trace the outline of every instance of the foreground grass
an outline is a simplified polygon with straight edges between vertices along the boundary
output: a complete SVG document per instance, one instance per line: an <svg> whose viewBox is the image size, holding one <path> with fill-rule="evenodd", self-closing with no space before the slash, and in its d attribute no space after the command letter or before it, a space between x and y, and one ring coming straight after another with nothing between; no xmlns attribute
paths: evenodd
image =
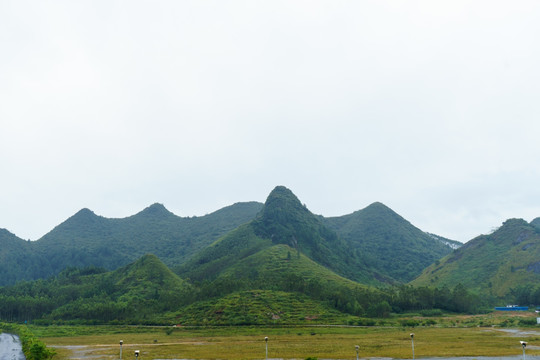
<svg viewBox="0 0 540 360"><path fill-rule="evenodd" d="M265 348L264 337L268 336L269 358L302 359L309 357L332 359L352 359L356 357L355 344L360 346L359 356L363 358L384 357L408 359L412 357L410 333L415 332L414 343L416 357L491 356L521 355L519 340L528 341L530 345L540 344L540 335L524 335L518 338L504 332L490 328L406 328L374 327L370 328L350 327L255 328L247 327L215 328L176 328L171 332L171 328L111 327L50 327L33 329L48 346L53 346L57 352L55 359L85 358L90 356L102 359L119 359L119 340L123 340L123 357L127 359L133 358L134 350L140 350L140 360L153 359L259 359L265 358ZM528 355L540 354L534 347L526 349Z"/></svg>

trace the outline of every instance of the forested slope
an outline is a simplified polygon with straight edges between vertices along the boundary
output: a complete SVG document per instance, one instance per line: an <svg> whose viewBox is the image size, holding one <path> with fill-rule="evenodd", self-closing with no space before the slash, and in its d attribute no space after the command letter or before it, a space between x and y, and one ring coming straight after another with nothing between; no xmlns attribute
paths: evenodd
<svg viewBox="0 0 540 360"><path fill-rule="evenodd" d="M174 215L161 204L155 204L132 216L120 219L111 219L99 216L88 209L82 209L37 241L27 242L4 230L0 234L0 240L4 246L0 247L0 257L7 260L0 265L0 285L12 284L17 281L44 278L58 273L67 267L84 267L93 266L114 269L133 261L148 253L153 253L169 266L174 266L181 263L226 233L253 219L263 204L254 202L233 204L206 216L185 218Z"/></svg>

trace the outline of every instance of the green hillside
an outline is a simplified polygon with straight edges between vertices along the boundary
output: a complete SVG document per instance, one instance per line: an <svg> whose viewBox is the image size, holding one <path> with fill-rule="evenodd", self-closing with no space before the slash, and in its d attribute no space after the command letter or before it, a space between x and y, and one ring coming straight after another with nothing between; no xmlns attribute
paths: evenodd
<svg viewBox="0 0 540 360"><path fill-rule="evenodd" d="M351 247L339 237L336 232L328 228L319 217L311 213L290 190L282 186L277 186L269 195L262 210L252 224L254 231L259 237L271 240L273 244L285 244L290 246L298 252L304 254L313 260L341 275L360 282L374 284L378 274L368 267L351 251Z"/></svg>
<svg viewBox="0 0 540 360"><path fill-rule="evenodd" d="M538 286L540 279L540 229L521 219L509 219L501 227L490 235L483 235L469 241L463 246L441 260L428 267L418 278L410 283L414 285L445 286L451 287L461 284L481 295L499 298L515 298L516 290L524 287L530 290Z"/></svg>
<svg viewBox="0 0 540 360"><path fill-rule="evenodd" d="M453 311L470 311L477 305L462 286L439 289L389 286L414 271L414 263L430 258L437 246L448 247L448 243L435 236L424 234L382 204L375 204L359 212L344 217L328 219L312 214L289 189L279 185L269 195L264 205L253 203L237 204L201 218L179 218L157 203L130 218L108 220L84 208L34 244L26 243L9 233L0 233L0 238L10 250L5 253L24 252L27 245L38 259L48 259L44 267L47 272L62 271L50 279L18 283L14 286L0 288L0 320L19 321L31 319L35 322L54 323L221 324L266 324L280 320L285 324L324 321L339 323L350 322L352 317L388 317L391 311L400 312L414 310L439 309ZM406 269L399 272L392 260ZM157 255L140 254L146 250Z"/></svg>
<svg viewBox="0 0 540 360"><path fill-rule="evenodd" d="M96 268L78 269L74 268L66 269L60 274L47 280L39 280L31 282L23 282L11 287L0 288L0 319L11 321L21 321L39 319L46 322L67 321L98 323L120 322L137 323L153 322L156 314L176 309L186 301L186 296L192 292L191 286L174 274L155 255L145 255L135 262L111 272Z"/></svg>
<svg viewBox="0 0 540 360"><path fill-rule="evenodd" d="M264 249L239 261L221 273L219 277L242 278L256 282L261 288L265 284L282 284L286 287L300 287L304 284L318 282L322 288L330 283L334 283L344 287L354 288L358 287L367 288L353 281L338 275L334 272L312 260L303 254L297 255L294 249L285 244L278 244Z"/></svg>
<svg viewBox="0 0 540 360"><path fill-rule="evenodd" d="M8 231L4 229L0 229L0 285L5 284L12 284L22 280L34 278L39 271L39 267L44 265L46 261L36 254L31 242L23 240Z"/></svg>
<svg viewBox="0 0 540 360"><path fill-rule="evenodd" d="M82 209L37 241L27 242L6 231L0 232L0 240L5 244L0 249L0 258L6 260L0 264L0 285L14 284L18 281L42 278L57 274L67 267L100 267L111 270L131 262L148 253L154 253L168 266L199 281L204 277L210 279L227 266L245 256L273 244L284 244L293 248L293 253L300 253L343 276L367 284L406 282L418 275L423 268L447 254L455 244L449 240L422 232L388 208L378 203L349 215L331 218L313 215L289 189L279 185L269 195L264 205L256 202L238 203L201 217L178 217L159 204L155 204L132 216L120 219L111 219L99 216L88 209ZM239 246L246 247L241 251L227 251ZM248 227L235 232L237 228L248 223ZM225 235L226 240L215 241Z"/></svg>
<svg viewBox="0 0 540 360"><path fill-rule="evenodd" d="M356 256L376 273L382 274L386 277L402 282L408 282L415 278L428 266L451 252L454 242L428 234L415 227L409 222L381 203L374 203L364 209L345 216L329 218L323 218L323 223L329 228L333 230L352 247Z"/></svg>
<svg viewBox="0 0 540 360"><path fill-rule="evenodd" d="M346 243L340 240L334 231L330 230L323 225L321 220L304 207L290 190L279 185L269 195L261 211L253 221L233 231L201 251L176 270L183 277L198 281L215 279L224 271L230 267L235 266L245 258L274 245L281 244L290 247L288 251L291 257L297 258L302 254L319 264L347 278L370 284L376 284L375 276L351 252ZM249 273L253 273L253 267L244 270Z"/></svg>
<svg viewBox="0 0 540 360"><path fill-rule="evenodd" d="M230 294L220 298L195 303L164 317L171 323L186 325L285 325L310 324L327 324L346 323L351 316L338 311L319 301L314 300L303 294L279 291L261 290L249 290Z"/></svg>
<svg viewBox="0 0 540 360"><path fill-rule="evenodd" d="M29 321L35 324L189 324L225 325L252 324L298 324L323 322L333 324L366 323L358 317L388 317L391 311L401 312L413 310L440 309L454 311L472 311L479 303L462 287L442 290L404 286L379 290L345 279L303 255L292 256L290 247L283 244L267 246L222 269L213 280L206 279L196 282L181 279L171 271L155 255L145 255L135 262L110 272L99 268L69 268L51 279L21 282L13 286L0 288L0 321Z"/></svg>
<svg viewBox="0 0 540 360"><path fill-rule="evenodd" d="M361 268L342 241L330 230L324 227L319 219L308 211L289 190L283 187L277 187L269 196L263 208L255 220L236 229L204 249L175 270L181 277L194 282L199 288L201 298L219 298L238 291L258 289L301 293L308 296L312 299L328 303L335 309L357 315L363 314L372 302L377 302L383 296L379 291L360 284L346 277L375 282L371 272L362 272ZM345 273L340 275L336 272L341 270Z"/></svg>
<svg viewBox="0 0 540 360"><path fill-rule="evenodd" d="M379 304L392 296L341 277L304 256L289 258L290 247L280 244L272 246L248 256L226 269L213 281L206 280L194 285L180 278L170 270L155 255L146 255L135 262L110 272L98 268L68 269L53 278L20 283L10 287L0 288L0 319L10 321L31 320L38 323L138 323L241 324L268 324L267 309L273 309L283 324L324 321L343 321L353 315L377 314ZM253 267L251 272L245 273L246 267ZM248 310L242 306L254 306Z"/></svg>
<svg viewBox="0 0 540 360"><path fill-rule="evenodd" d="M195 281L212 281L217 277L226 269L244 258L253 254L267 247L271 246L271 241L259 238L254 232L251 224L246 224L234 230L199 252L185 263L176 268L177 273L184 278L188 278Z"/></svg>
<svg viewBox="0 0 540 360"><path fill-rule="evenodd" d="M12 284L20 280L28 280L42 278L57 274L67 267L84 267L93 266L114 269L131 262L148 253L156 254L166 265L171 266L184 262L194 254L236 227L253 219L263 205L255 202L233 204L206 216L185 218L170 213L163 205L155 204L132 216L120 219L110 219L98 216L88 209L81 210L37 241L26 242L14 236L0 235L0 241L10 244L0 248L0 256L10 260L0 265L0 285Z"/></svg>

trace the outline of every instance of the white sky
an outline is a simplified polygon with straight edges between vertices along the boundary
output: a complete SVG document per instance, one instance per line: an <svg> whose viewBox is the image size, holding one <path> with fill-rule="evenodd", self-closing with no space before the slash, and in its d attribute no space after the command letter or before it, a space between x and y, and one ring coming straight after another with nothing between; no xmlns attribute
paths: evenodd
<svg viewBox="0 0 540 360"><path fill-rule="evenodd" d="M423 230L464 242L491 230L507 218L520 217L529 221L540 215L540 5L538 1L455 0L359 1L223 1L42 1L0 0L0 225L22 238L36 240L84 206L105 217L128 217L157 201L179 216L203 215L239 201L264 201L275 185L287 185L312 212L326 216L346 215L379 200Z"/></svg>

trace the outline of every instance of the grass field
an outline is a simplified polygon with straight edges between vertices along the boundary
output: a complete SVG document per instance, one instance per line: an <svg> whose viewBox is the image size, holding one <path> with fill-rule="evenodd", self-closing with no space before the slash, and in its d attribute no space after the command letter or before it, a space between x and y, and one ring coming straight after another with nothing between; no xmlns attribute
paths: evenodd
<svg viewBox="0 0 540 360"><path fill-rule="evenodd" d="M524 340L529 342L527 355L540 355L540 335L540 330L528 329L518 337L514 334L489 327L450 328L426 327L418 328L388 327L301 327L297 328L249 327L214 328L169 328L96 326L98 327L52 327L31 329L48 345L55 348L57 352L55 359L118 359L120 350L119 341L123 340L123 359L134 359L134 350L140 350L139 360L154 359L265 359L265 344L264 337L268 337L268 357L283 359L305 359L309 357L323 359L356 359L355 345L359 345L359 354L360 358L383 357L406 359L412 358L412 347L410 333L414 332L415 357L504 356L520 355L522 351L519 341Z"/></svg>

